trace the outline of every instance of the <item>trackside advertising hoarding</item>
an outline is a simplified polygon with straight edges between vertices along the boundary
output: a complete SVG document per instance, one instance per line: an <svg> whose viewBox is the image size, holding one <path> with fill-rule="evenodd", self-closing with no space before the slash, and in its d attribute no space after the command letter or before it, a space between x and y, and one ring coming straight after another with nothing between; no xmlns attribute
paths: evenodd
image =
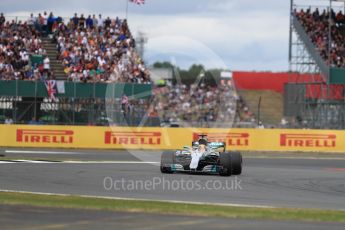
<svg viewBox="0 0 345 230"><path fill-rule="evenodd" d="M290 151L345 152L345 131L325 130L310 130L256 129L208 129L186 128L134 128L112 127L69 126L40 126L18 125L0 125L0 146L5 147L35 147L68 148L87 148L110 149L150 149L154 150L167 149L179 149L186 145L191 145L192 141L197 138L199 133L208 134L209 141L218 141L225 142L228 150L267 151Z"/></svg>

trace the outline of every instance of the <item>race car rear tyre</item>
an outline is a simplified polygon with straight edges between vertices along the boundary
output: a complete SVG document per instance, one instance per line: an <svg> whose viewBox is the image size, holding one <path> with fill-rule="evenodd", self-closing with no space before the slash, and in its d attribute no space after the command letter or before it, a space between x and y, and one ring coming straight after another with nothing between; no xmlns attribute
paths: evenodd
<svg viewBox="0 0 345 230"><path fill-rule="evenodd" d="M163 165L170 164L174 164L175 160L175 152L167 151L166 151L162 153L161 158L161 162L160 169L162 173L169 174L173 173L173 170L172 172L171 167L167 167Z"/></svg>
<svg viewBox="0 0 345 230"><path fill-rule="evenodd" d="M232 171L231 168L231 157L229 153L227 152L223 152L225 153L220 153L219 163L221 168L219 174L221 176L231 176Z"/></svg>
<svg viewBox="0 0 345 230"><path fill-rule="evenodd" d="M232 174L235 175L240 175L242 172L242 157L241 153L237 152L231 152L231 166Z"/></svg>

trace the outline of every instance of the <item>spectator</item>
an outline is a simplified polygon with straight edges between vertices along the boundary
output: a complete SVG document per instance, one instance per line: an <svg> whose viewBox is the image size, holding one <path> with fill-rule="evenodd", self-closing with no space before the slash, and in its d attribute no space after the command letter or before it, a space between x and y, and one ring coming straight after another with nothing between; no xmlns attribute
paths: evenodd
<svg viewBox="0 0 345 230"><path fill-rule="evenodd" d="M121 98L121 111L125 114L129 113L128 112L128 108L129 102L128 98L124 93Z"/></svg>
<svg viewBox="0 0 345 230"><path fill-rule="evenodd" d="M262 122L260 121L257 127L259 129L264 129L265 128Z"/></svg>
<svg viewBox="0 0 345 230"><path fill-rule="evenodd" d="M80 29L84 29L85 27L85 21L86 21L83 14L82 13L78 21L78 25Z"/></svg>
<svg viewBox="0 0 345 230"><path fill-rule="evenodd" d="M109 28L111 24L111 20L110 17L106 17L108 18L104 21L104 24L105 28Z"/></svg>
<svg viewBox="0 0 345 230"><path fill-rule="evenodd" d="M3 13L1 13L0 16L0 27L1 27L5 24L6 20Z"/></svg>
<svg viewBox="0 0 345 230"><path fill-rule="evenodd" d="M54 23L56 20L56 19L51 11L47 20L48 32L49 33L53 32L52 31L52 28Z"/></svg>
<svg viewBox="0 0 345 230"><path fill-rule="evenodd" d="M55 20L52 26L51 31L54 35L55 33L59 28L59 24L57 20Z"/></svg>
<svg viewBox="0 0 345 230"><path fill-rule="evenodd" d="M320 14L319 15L319 10L317 7L316 9L313 13L313 16L314 20L319 20Z"/></svg>
<svg viewBox="0 0 345 230"><path fill-rule="evenodd" d="M98 23L98 25L97 23L98 27L103 27L104 23L104 21L101 14L99 14Z"/></svg>
<svg viewBox="0 0 345 230"><path fill-rule="evenodd" d="M94 13L92 18L93 22L93 26L98 26L98 20L95 15Z"/></svg>
<svg viewBox="0 0 345 230"><path fill-rule="evenodd" d="M87 29L92 28L93 28L93 18L92 20L91 16L90 14L86 20L86 27Z"/></svg>
<svg viewBox="0 0 345 230"><path fill-rule="evenodd" d="M281 125L280 123L281 127L286 128L288 126L288 122L287 119L283 117L281 120Z"/></svg>
<svg viewBox="0 0 345 230"><path fill-rule="evenodd" d="M48 56L46 56L43 61L44 66L44 70L45 72L49 72L50 68L50 61Z"/></svg>
<svg viewBox="0 0 345 230"><path fill-rule="evenodd" d="M8 125L13 124L13 120L10 118L6 118L4 123Z"/></svg>
<svg viewBox="0 0 345 230"><path fill-rule="evenodd" d="M45 18L44 20L44 18L41 14L40 12L38 15L37 25L37 29L41 32L43 32L43 27Z"/></svg>
<svg viewBox="0 0 345 230"><path fill-rule="evenodd" d="M48 29L48 16L46 11L44 11L44 13L42 17L43 26L42 29L44 33L48 33L49 32Z"/></svg>
<svg viewBox="0 0 345 230"><path fill-rule="evenodd" d="M27 123L30 125L37 125L41 124L41 123L37 121L36 117L32 117L32 119Z"/></svg>
<svg viewBox="0 0 345 230"><path fill-rule="evenodd" d="M27 21L27 24L32 27L34 26L37 20L34 16L32 12L30 15L30 16Z"/></svg>
<svg viewBox="0 0 345 230"><path fill-rule="evenodd" d="M77 30L79 23L79 18L76 12L74 16L72 19L73 25L75 30L76 28Z"/></svg>

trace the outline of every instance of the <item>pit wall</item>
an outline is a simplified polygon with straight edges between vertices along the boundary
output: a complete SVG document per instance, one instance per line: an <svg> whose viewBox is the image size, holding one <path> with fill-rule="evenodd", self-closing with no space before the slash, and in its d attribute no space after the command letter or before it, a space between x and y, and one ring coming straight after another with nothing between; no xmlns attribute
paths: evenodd
<svg viewBox="0 0 345 230"><path fill-rule="evenodd" d="M0 147L34 147L57 148L76 148L81 149L85 148L102 149L145 149L150 150L179 149L186 145L191 145L192 140L196 138L199 133L203 133L208 134L210 141L225 141L228 150L265 151L288 151L345 152L345 131L323 130L304 130L262 129L207 129L185 128L132 128L108 127L74 126L40 126L18 125L0 125Z"/></svg>

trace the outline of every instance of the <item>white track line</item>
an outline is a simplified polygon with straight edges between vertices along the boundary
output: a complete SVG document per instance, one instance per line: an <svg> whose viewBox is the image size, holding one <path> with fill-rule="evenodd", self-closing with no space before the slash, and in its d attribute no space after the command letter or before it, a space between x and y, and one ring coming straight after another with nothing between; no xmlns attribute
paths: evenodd
<svg viewBox="0 0 345 230"><path fill-rule="evenodd" d="M49 161L43 161L27 160L23 160L20 159L16 160L0 160L0 164L6 164L21 163L39 164L46 164L53 163L57 163L59 162Z"/></svg>
<svg viewBox="0 0 345 230"><path fill-rule="evenodd" d="M168 200L152 199L148 199L117 197L102 196L82 195L71 194L55 193L34 192L28 191L4 190L0 189L0 192L11 192L27 194L45 195L52 196L63 196L65 197L76 196L84 198L97 198L113 200L118 200L139 201L144 201L163 202L181 204L186 204L207 205L225 206L238 207L259 208L282 208L277 206L257 205L240 204L232 203L221 203L199 202L186 201L176 200Z"/></svg>
<svg viewBox="0 0 345 230"><path fill-rule="evenodd" d="M37 164L44 163L56 163L52 161L51 162L49 161L42 161L28 160L14 160L14 163L36 163L34 164L39 163Z"/></svg>
<svg viewBox="0 0 345 230"><path fill-rule="evenodd" d="M17 160L6 160L2 161L0 158L0 163L4 164L9 163L31 163L40 164L40 163L44 164L48 163L53 164L158 164L161 162L150 162L132 161L59 161L48 161L50 160L44 161L26 160L19 159Z"/></svg>
<svg viewBox="0 0 345 230"><path fill-rule="evenodd" d="M245 156L244 154L243 158L252 159L285 159L289 160L293 159L310 160L344 160L345 162L345 157L325 157L321 156L319 157L309 156L311 157L305 156L297 156L299 155L293 156ZM50 154L57 155L55 154L68 155L77 155L86 154L82 152L72 152L44 151L24 150L5 150L5 153L13 153L42 154ZM83 161L79 162L82 163Z"/></svg>
<svg viewBox="0 0 345 230"><path fill-rule="evenodd" d="M82 154L84 153L76 152L64 152L48 151L37 151L21 150L5 150L5 153L17 153L34 154L66 154L75 155Z"/></svg>
<svg viewBox="0 0 345 230"><path fill-rule="evenodd" d="M152 162L134 161L62 161L57 163L75 164L158 164L161 162Z"/></svg>
<svg viewBox="0 0 345 230"><path fill-rule="evenodd" d="M316 157L310 156L312 157L296 156L249 156L245 156L245 155L242 157L249 159L292 159L311 160L345 160L345 154L343 158L339 157L326 157L320 156L321 157ZM51 151L47 151L19 150L6 150L3 152L8 153L15 153L34 154L52 154L57 155L55 154L68 155L79 155L86 154L88 153L80 152L75 152Z"/></svg>
<svg viewBox="0 0 345 230"><path fill-rule="evenodd" d="M273 157L267 156L245 156L244 154L243 158L248 159L292 159L309 160L345 160L345 155L344 158L334 157L303 157L295 156L297 157L291 156L286 156L288 157L280 156L271 156Z"/></svg>

